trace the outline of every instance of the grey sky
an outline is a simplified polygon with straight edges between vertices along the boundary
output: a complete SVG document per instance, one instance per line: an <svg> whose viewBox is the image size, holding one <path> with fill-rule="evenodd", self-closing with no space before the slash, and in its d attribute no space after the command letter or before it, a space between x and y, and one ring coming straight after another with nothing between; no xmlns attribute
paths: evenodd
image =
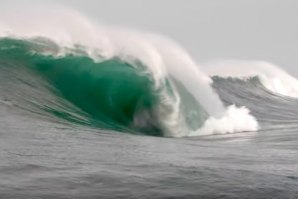
<svg viewBox="0 0 298 199"><path fill-rule="evenodd" d="M81 11L83 14L107 23L118 24L149 31L163 34L168 36L180 43L193 57L199 63L208 61L228 59L263 60L271 62L285 68L291 73L298 77L298 26L297 22L298 16L298 0L55 0L56 4L61 4Z"/></svg>

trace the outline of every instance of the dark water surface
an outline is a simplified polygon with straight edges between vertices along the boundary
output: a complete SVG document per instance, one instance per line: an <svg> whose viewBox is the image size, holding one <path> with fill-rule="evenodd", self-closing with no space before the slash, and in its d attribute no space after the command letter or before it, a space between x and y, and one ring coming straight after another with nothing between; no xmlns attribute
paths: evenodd
<svg viewBox="0 0 298 199"><path fill-rule="evenodd" d="M0 102L0 198L289 198L294 199L298 197L298 136L297 129L278 130L198 137L174 139L132 135L113 132L106 132L42 121L13 112L11 104Z"/></svg>

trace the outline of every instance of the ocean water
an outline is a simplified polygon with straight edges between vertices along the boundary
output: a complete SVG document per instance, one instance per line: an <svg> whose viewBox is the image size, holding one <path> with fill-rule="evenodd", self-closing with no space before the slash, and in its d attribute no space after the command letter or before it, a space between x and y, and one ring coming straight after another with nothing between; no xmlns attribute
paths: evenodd
<svg viewBox="0 0 298 199"><path fill-rule="evenodd" d="M298 100L298 81L278 67L266 62L250 62L236 61L213 64L205 71L177 44L169 39L156 35L114 28L96 26L76 13L69 13L69 18L63 18L64 29L56 23L49 23L46 29L35 21L34 26L24 27L19 24L9 25L1 23L0 52L0 198L135 198L270 198L293 199L298 198Z"/></svg>

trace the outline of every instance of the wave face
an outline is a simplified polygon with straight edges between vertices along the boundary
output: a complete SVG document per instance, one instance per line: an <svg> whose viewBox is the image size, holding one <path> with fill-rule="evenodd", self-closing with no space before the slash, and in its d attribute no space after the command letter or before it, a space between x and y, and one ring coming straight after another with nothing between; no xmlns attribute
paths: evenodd
<svg viewBox="0 0 298 199"><path fill-rule="evenodd" d="M173 137L205 135L217 133L231 133L245 131L255 131L260 129L256 119L250 114L250 110L240 103L235 106L233 102L228 106L224 105L218 94L211 86L213 81L208 75L201 71L199 67L181 47L169 39L162 36L108 26L98 26L93 24L87 19L75 12L62 10L60 14L56 10L49 20L38 15L32 24L27 16L15 21L9 15L0 18L5 20L0 23L0 51L1 79L4 90L1 96L7 96L1 101L11 103L16 102L18 106L32 113L61 122L65 121L90 127L139 134ZM47 28L43 27L47 21ZM22 26L26 22L27 26Z"/></svg>

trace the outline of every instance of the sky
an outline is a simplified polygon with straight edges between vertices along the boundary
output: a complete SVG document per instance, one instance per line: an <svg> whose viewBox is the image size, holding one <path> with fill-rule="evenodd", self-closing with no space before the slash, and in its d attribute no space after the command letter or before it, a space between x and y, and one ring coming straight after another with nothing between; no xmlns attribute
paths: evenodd
<svg viewBox="0 0 298 199"><path fill-rule="evenodd" d="M298 77L298 26L297 22L298 16L298 0L51 0L50 2L67 7L73 8L96 21L130 27L160 34L167 36L173 39L186 49L198 63L230 59L251 60L261 60L273 63L285 69L291 74Z"/></svg>

